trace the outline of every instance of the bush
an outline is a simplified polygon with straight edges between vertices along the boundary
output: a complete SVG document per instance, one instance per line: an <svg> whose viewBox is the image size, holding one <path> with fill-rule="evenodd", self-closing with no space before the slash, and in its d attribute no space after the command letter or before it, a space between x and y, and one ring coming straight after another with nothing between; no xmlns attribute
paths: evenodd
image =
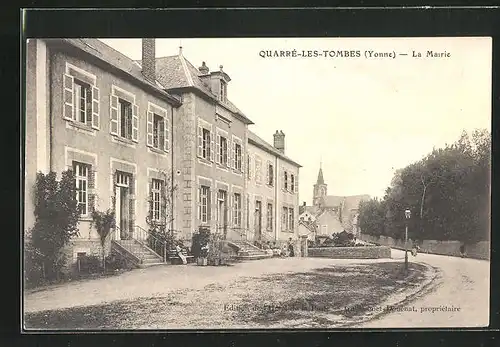
<svg viewBox="0 0 500 347"><path fill-rule="evenodd" d="M102 261L99 256L93 255L86 255L78 258L77 263L77 270L78 268L80 273L90 274L100 272L102 268Z"/></svg>
<svg viewBox="0 0 500 347"><path fill-rule="evenodd" d="M110 271L121 270L129 269L130 268L129 264L125 258L112 254L106 257L106 269Z"/></svg>
<svg viewBox="0 0 500 347"><path fill-rule="evenodd" d="M37 174L35 186L35 223L33 227L30 231L32 245L36 255L32 259L36 265L32 269L38 268L41 269L43 277L48 280L60 279L64 266L66 258L63 251L64 246L68 244L71 238L78 235L78 228L77 228L79 213L76 198L76 190L72 170L62 172L61 180L58 181L56 173L52 171L46 175L42 173Z"/></svg>
<svg viewBox="0 0 500 347"><path fill-rule="evenodd" d="M210 243L210 231L209 229L204 227L200 227L198 231L199 232L194 233L192 239L192 245L191 249L192 255L196 258L201 257L205 257L208 255L203 253L202 251L202 247Z"/></svg>

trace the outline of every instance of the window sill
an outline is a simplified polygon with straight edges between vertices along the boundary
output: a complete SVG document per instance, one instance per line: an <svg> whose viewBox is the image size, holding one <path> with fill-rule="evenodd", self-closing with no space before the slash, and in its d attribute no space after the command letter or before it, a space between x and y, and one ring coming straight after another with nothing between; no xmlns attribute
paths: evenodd
<svg viewBox="0 0 500 347"><path fill-rule="evenodd" d="M113 142L133 148L136 148L135 143L134 141L121 137L116 135L112 135L112 140Z"/></svg>
<svg viewBox="0 0 500 347"><path fill-rule="evenodd" d="M80 132L88 134L94 136L96 135L96 130L92 128L92 127L85 124L74 121L67 120L66 125L67 128Z"/></svg>
<svg viewBox="0 0 500 347"><path fill-rule="evenodd" d="M217 163L216 166L217 164L217 168L227 172L229 169L230 168L226 166L228 165L222 164Z"/></svg>
<svg viewBox="0 0 500 347"><path fill-rule="evenodd" d="M92 220L93 219L89 216L82 216L78 218L78 221L91 222Z"/></svg>
<svg viewBox="0 0 500 347"><path fill-rule="evenodd" d="M154 147L148 146L148 152L155 154L161 155L165 156L168 152L165 151Z"/></svg>
<svg viewBox="0 0 500 347"><path fill-rule="evenodd" d="M212 166L212 161L206 159L202 157L198 157L198 161L203 164L210 166Z"/></svg>

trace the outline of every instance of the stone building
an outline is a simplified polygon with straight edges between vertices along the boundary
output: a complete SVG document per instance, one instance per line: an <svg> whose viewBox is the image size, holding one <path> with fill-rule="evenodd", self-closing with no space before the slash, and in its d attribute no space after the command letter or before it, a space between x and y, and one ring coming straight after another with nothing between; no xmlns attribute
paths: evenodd
<svg viewBox="0 0 500 347"><path fill-rule="evenodd" d="M76 181L78 206L80 210L79 237L73 240L72 255L74 260L79 255L93 253L99 244L99 238L94 228L90 228L91 212L95 209L102 211L111 208L116 213L117 226L112 236L115 241L130 240L147 230L146 217L160 218L160 214L169 212L160 208L159 194L154 194L155 190L161 190L164 184L164 177L159 174L162 168L172 168L172 128L180 100L166 92L156 79L154 68L143 69L135 62L98 40L92 39L30 39L27 44L26 101L25 223L25 231L34 225L33 197L36 173L53 171L59 174L68 169L73 170ZM154 48L146 39L142 51Z"/></svg>
<svg viewBox="0 0 500 347"><path fill-rule="evenodd" d="M250 130L248 134L247 177L247 228L250 233L250 239L280 244L290 239L298 240L298 201L299 171L300 165L285 155L285 134L281 131L275 131L273 145L269 144Z"/></svg>
<svg viewBox="0 0 500 347"><path fill-rule="evenodd" d="M26 94L25 191L24 229L26 233L34 224L34 188L37 172L73 170L81 216L78 225L80 236L73 240L69 252L75 260L79 255L95 253L99 243L97 232L89 226L93 209L104 211L109 208L116 214L117 226L113 232L111 246L135 259L141 254L152 262L159 261L159 256L144 249L141 245L149 236L148 229L151 221L165 223L177 238L189 243L193 233L201 227L207 227L213 232L223 232L228 240L284 240L296 237L298 214L298 181L300 165L284 155L284 132L277 132L272 146L247 129L253 122L228 99L231 78L221 67L211 72L204 62L197 69L184 57L181 48L176 56L156 58L155 39L142 39L142 60L134 61L96 39L31 39L27 44Z"/></svg>

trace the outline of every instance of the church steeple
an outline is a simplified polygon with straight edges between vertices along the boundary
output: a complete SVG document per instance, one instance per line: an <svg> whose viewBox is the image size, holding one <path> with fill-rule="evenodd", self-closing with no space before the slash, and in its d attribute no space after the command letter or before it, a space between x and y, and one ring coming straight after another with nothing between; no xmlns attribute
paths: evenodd
<svg viewBox="0 0 500 347"><path fill-rule="evenodd" d="M318 206L323 202L323 200L327 195L327 186L324 181L323 173L322 168L322 164L320 161L320 166L318 174L317 182L314 186L313 195L313 205Z"/></svg>
<svg viewBox="0 0 500 347"><path fill-rule="evenodd" d="M316 184L324 184L323 172L320 164L320 170L319 168L318 176Z"/></svg>

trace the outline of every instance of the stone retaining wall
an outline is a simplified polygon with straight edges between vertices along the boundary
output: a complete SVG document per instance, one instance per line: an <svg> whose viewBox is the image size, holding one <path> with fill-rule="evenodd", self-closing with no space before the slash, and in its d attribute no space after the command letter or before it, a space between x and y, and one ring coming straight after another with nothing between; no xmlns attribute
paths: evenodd
<svg viewBox="0 0 500 347"><path fill-rule="evenodd" d="M460 246L463 244L459 241L449 241L427 240L423 240L420 244L421 252L425 253L454 256L460 256ZM465 249L467 257L479 259L489 260L490 254L490 243L487 241L481 241L474 244L466 245ZM364 241L393 248L401 249L405 249L404 240L395 239L385 236L376 237L371 235L361 234L360 239ZM408 242L408 249L412 248L413 243L410 239Z"/></svg>
<svg viewBox="0 0 500 347"><path fill-rule="evenodd" d="M387 258L391 258L391 250L389 247L381 246L368 246L364 247L328 247L308 248L308 257L322 257L338 259L370 259Z"/></svg>

